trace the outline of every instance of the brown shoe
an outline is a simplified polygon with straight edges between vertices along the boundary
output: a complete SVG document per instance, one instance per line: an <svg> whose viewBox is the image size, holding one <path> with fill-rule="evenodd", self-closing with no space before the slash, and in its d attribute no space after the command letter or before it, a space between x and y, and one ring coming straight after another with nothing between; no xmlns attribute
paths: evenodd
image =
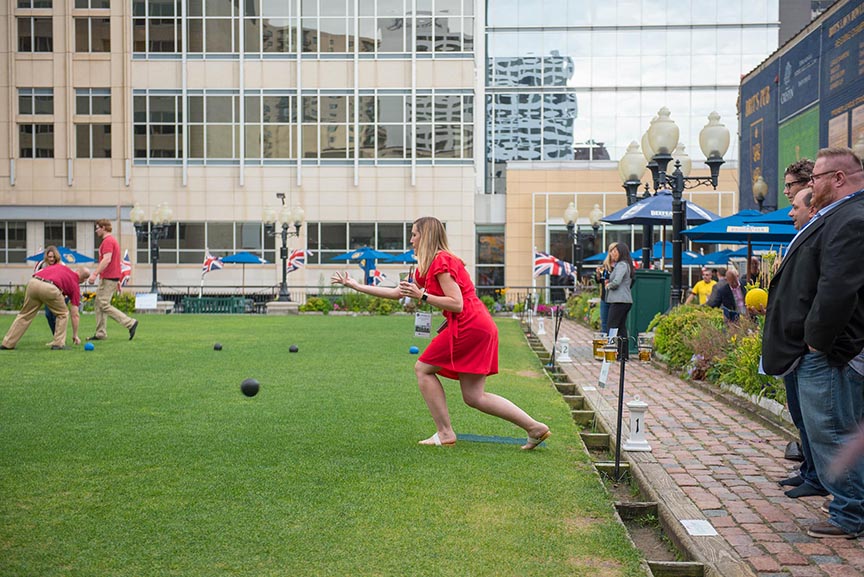
<svg viewBox="0 0 864 577"><path fill-rule="evenodd" d="M826 513L826 514L830 514L830 505L832 501L832 498L829 498L825 500L824 501L820 507L820 510Z"/></svg>
<svg viewBox="0 0 864 577"><path fill-rule="evenodd" d="M810 526L807 532L809 536L817 538L831 538L854 539L860 536L864 531L854 532L848 532L840 527L834 525L829 522L820 522Z"/></svg>

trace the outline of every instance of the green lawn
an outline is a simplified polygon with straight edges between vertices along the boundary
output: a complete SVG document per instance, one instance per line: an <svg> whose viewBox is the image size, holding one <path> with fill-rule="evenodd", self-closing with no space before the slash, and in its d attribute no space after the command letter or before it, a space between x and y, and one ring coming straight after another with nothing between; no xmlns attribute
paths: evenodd
<svg viewBox="0 0 864 577"><path fill-rule="evenodd" d="M582 449L565 403L546 379L514 320L501 320L501 374L489 379L488 390L504 395L553 428L548 446L529 453L505 443L459 442L455 448L419 447L415 442L435 432L414 380L409 346L427 344L413 336L413 317L288 317L143 315L134 341L128 342L126 330L109 320L109 341L97 342L95 350L48 351L50 337L44 318L38 317L15 351L0 351L0 574L5 577L302 576L592 576L641 575L638 555L614 517L609 498ZM505 437L525 437L521 429L463 406L455 382L446 381L454 425L459 433ZM261 392L254 398L243 397L238 386L248 376L261 381ZM81 336L93 334L94 317L82 317ZM0 331L5 333L14 317L0 315ZM301 352L288 354L293 343Z"/></svg>

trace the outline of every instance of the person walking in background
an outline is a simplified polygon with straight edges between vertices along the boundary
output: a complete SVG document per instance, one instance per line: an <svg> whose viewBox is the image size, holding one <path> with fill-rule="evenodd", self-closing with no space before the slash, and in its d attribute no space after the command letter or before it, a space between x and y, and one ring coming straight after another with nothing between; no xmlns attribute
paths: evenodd
<svg viewBox="0 0 864 577"><path fill-rule="evenodd" d="M816 472L813 462L813 457L800 403L796 374L792 372L783 376L788 409L793 423L799 431L801 463L797 473L777 482L781 487L792 487L784 492L786 496L792 498L798 498L806 496L827 496L828 492L823 486ZM790 213L796 230L800 231L810 220L815 213L815 208L811 203L812 191L808 186L800 189L793 199Z"/></svg>
<svg viewBox="0 0 864 577"><path fill-rule="evenodd" d="M746 306L745 301L747 289L740 283L738 270L731 265L726 272L726 284L717 290L716 298L713 307L722 309L725 319L730 322L737 321L740 315L746 312Z"/></svg>
<svg viewBox="0 0 864 577"><path fill-rule="evenodd" d="M67 297L72 305L71 314L74 344L80 344L80 339L78 335L79 317L78 305L80 304L81 293L79 285L89 277L89 270L85 268L75 271L58 262L36 272L26 286L23 306L5 335L0 350L13 350L43 305L49 307L56 317L56 328L51 346L52 350L67 350L65 343L70 310L66 306Z"/></svg>
<svg viewBox="0 0 864 577"><path fill-rule="evenodd" d="M46 247L43 253L43 260L38 263L34 271L34 273L54 264L62 263L58 249L53 245ZM44 308L46 320L53 336L56 326L56 317L47 304Z"/></svg>
<svg viewBox="0 0 864 577"><path fill-rule="evenodd" d="M606 283L607 295L607 300L609 304L609 313L608 324L610 332L616 328L619 339L619 356L625 360L629 359L629 344L626 324L629 311L632 305L631 287L634 280L634 266L629 248L624 242L618 242L610 249L609 254L614 265L613 269Z"/></svg>
<svg viewBox="0 0 864 577"><path fill-rule="evenodd" d="M606 283L612 270L613 266L610 255L611 249L616 244L611 242L607 250L607 254L602 264L595 271L595 278L600 286L600 312L601 332L608 335L608 310L609 306L606 297Z"/></svg>
<svg viewBox="0 0 864 577"><path fill-rule="evenodd" d="M121 257L119 243L111 233L112 223L104 218L96 222L96 233L102 240L99 249L99 262L97 267L89 277L88 281L91 285L99 275L101 277L95 300L95 308L96 326L95 333L87 340L103 340L107 338L107 317L111 318L125 327L129 333L129 341L134 338L139 322L111 305L111 299L116 290L121 277Z"/></svg>
<svg viewBox="0 0 864 577"><path fill-rule="evenodd" d="M452 427L444 390L438 375L459 381L463 399L468 406L508 421L524 429L528 438L522 450L532 450L551 435L549 427L533 418L509 400L485 391L486 377L498 373L498 331L489 311L479 299L463 261L450 251L444 225L435 217L421 217L412 225L411 240L418 263L415 279L402 280L396 288L362 285L346 273L335 273L330 281L373 296L397 300L406 296L426 303L443 311L446 324L433 339L414 366L418 386L435 424L437 433L421 441L421 445L455 445L457 437Z"/></svg>
<svg viewBox="0 0 864 577"><path fill-rule="evenodd" d="M857 462L836 478L829 474L832 461L847 441L853 438L864 415L864 377L848 364L864 349L864 272L859 257L864 250L864 173L860 159L849 148L826 148L819 151L810 179L812 201L818 211L790 244L788 250L771 282L762 343L762 363L765 373L778 376L795 374L802 414L818 478L833 497L829 507L829 519L809 526L808 535L818 538L856 538L864 532L864 464Z"/></svg>
<svg viewBox="0 0 864 577"><path fill-rule="evenodd" d="M717 282L713 278L713 274L711 270L707 268L703 268L701 272L702 274L702 279L695 284L692 289L685 302L685 304L690 304L693 300L693 299L698 297L698 304L701 305L705 304L710 296Z"/></svg>

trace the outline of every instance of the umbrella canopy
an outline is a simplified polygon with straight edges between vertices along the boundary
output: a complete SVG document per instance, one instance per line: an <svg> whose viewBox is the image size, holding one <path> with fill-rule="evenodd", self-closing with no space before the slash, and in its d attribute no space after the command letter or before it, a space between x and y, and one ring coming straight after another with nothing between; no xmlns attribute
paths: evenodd
<svg viewBox="0 0 864 577"><path fill-rule="evenodd" d="M672 193L661 189L655 196L650 196L601 219L604 223L613 224L672 225ZM700 207L694 203L686 202L686 218L688 223L705 223L720 219L719 215Z"/></svg>
<svg viewBox="0 0 864 577"><path fill-rule="evenodd" d="M222 262L226 263L243 264L267 264L268 261L259 256L249 252L243 251L223 257L222 258Z"/></svg>
<svg viewBox="0 0 864 577"><path fill-rule="evenodd" d="M653 260L658 260L662 258L670 261L673 257L673 245L670 241L662 242L658 241L653 246L651 250L651 256ZM693 266L699 264L697 260L700 256L699 254L691 251L682 251L682 266ZM634 260L639 260L642 255L642 248L631 253Z"/></svg>
<svg viewBox="0 0 864 577"><path fill-rule="evenodd" d="M390 258L385 261L391 263L416 263L417 261L415 254L413 249L405 252L397 255L390 255Z"/></svg>
<svg viewBox="0 0 864 577"><path fill-rule="evenodd" d="M745 246L736 250L726 249L701 256L699 262L702 266L717 265L724 265L734 258L747 258L747 247ZM782 244L760 243L753 243L750 248L751 254L758 256L771 251L779 252L783 245Z"/></svg>
<svg viewBox="0 0 864 577"><path fill-rule="evenodd" d="M242 264L242 289L244 295L245 293L245 268L246 264L267 264L268 261L257 255L246 251L242 251L237 253L223 257L221 262L232 264Z"/></svg>
<svg viewBox="0 0 864 577"><path fill-rule="evenodd" d="M72 249L61 246L56 248L60 255L62 263L68 264L91 263L96 260ZM42 252L29 256L25 260L37 262L44 260L44 250Z"/></svg>
<svg viewBox="0 0 864 577"><path fill-rule="evenodd" d="M793 223L792 219L789 215L791 208L787 206L783 208L745 220L746 223L753 224L783 224L792 225Z"/></svg>
<svg viewBox="0 0 864 577"><path fill-rule="evenodd" d="M608 254L607 252L603 252L588 257L582 260L585 263L603 262Z"/></svg>
<svg viewBox="0 0 864 577"><path fill-rule="evenodd" d="M757 210L743 210L736 214L683 231L682 234L692 241L704 243L746 244L759 242L766 243L789 243L797 232L792 225L766 223L762 224L748 224L748 220L761 215Z"/></svg>
<svg viewBox="0 0 864 577"><path fill-rule="evenodd" d="M706 254L699 257L698 262L701 266L719 265L723 265L727 264L730 258L730 255L733 251L729 249L724 249L722 250Z"/></svg>
<svg viewBox="0 0 864 577"><path fill-rule="evenodd" d="M376 268L376 260L381 260L387 262L394 262L394 256L390 254L379 251L367 246L365 246L333 257L329 260L336 261L358 261L361 267L364 271L364 284L371 284L371 274Z"/></svg>

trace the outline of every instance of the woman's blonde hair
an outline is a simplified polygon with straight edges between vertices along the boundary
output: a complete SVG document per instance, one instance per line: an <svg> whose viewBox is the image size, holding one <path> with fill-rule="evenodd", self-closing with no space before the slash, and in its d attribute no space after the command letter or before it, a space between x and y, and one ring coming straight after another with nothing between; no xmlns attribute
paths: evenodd
<svg viewBox="0 0 864 577"><path fill-rule="evenodd" d="M418 263L418 272L425 273L429 268L436 255L441 251L453 254L449 247L446 230L442 222L434 217L427 216L421 217L414 221L413 225L416 229L419 239L415 246L415 253Z"/></svg>
<svg viewBox="0 0 864 577"><path fill-rule="evenodd" d="M43 260L47 263L47 258L49 253L53 254L55 258L55 264L62 262L60 253L56 246L50 244L44 251L43 256Z"/></svg>
<svg viewBox="0 0 864 577"><path fill-rule="evenodd" d="M611 260L611 250L616 246L617 242L613 242L608 245L607 254L604 260L602 265L605 270L609 272L614 268L614 264Z"/></svg>

